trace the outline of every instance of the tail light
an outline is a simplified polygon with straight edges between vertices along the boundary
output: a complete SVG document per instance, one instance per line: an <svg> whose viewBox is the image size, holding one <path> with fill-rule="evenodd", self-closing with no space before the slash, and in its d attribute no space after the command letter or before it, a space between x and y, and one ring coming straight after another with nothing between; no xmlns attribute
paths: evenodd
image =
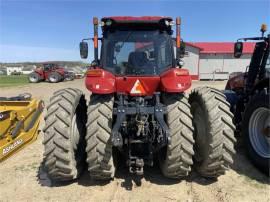
<svg viewBox="0 0 270 202"><path fill-rule="evenodd" d="M103 71L100 69L90 69L92 70L88 70L86 74L88 78L89 77L101 77L103 75Z"/></svg>
<svg viewBox="0 0 270 202"><path fill-rule="evenodd" d="M179 70L175 72L176 76L188 76L189 75L189 71L186 69L179 69Z"/></svg>

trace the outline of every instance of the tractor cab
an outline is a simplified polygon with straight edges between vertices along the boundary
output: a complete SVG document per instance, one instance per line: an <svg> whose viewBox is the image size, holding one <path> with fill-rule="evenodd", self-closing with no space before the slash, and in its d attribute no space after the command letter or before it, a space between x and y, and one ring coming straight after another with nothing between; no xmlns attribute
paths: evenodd
<svg viewBox="0 0 270 202"><path fill-rule="evenodd" d="M96 17L93 21L94 27L94 54L95 58L91 65L92 67L87 73L86 86L91 92L100 94L109 93L119 93L128 94L134 96L143 96L148 95L152 96L156 91L182 92L188 89L191 85L191 78L187 69L182 69L181 60L184 54L184 45L180 39L180 18L176 18L176 32L177 30L176 42L172 39L174 21L168 17L104 17L99 23ZM88 46L84 39L80 44L81 58L87 58L88 52ZM98 40L102 41L100 59L98 55ZM102 39L98 37L98 23L101 27L103 36ZM174 43L176 44L176 57L174 53ZM135 90L138 86L142 90Z"/></svg>
<svg viewBox="0 0 270 202"><path fill-rule="evenodd" d="M50 63L44 63L43 66L43 70L46 71L52 71L53 69L57 69L58 67L58 65Z"/></svg>
<svg viewBox="0 0 270 202"><path fill-rule="evenodd" d="M103 68L116 75L124 75L128 76L135 75L158 75L174 65L174 57L173 46L171 38L172 31L171 26L166 26L166 24L172 23L172 19L166 18L158 20L154 19L148 20L143 18L132 23L132 19L123 20L118 18L102 18L103 41L101 50L102 54L100 63Z"/></svg>
<svg viewBox="0 0 270 202"><path fill-rule="evenodd" d="M60 71L65 70L62 66L56 63L45 63L41 64L43 65L43 71L46 72L56 71L58 70Z"/></svg>
<svg viewBox="0 0 270 202"><path fill-rule="evenodd" d="M123 75L129 76L136 75L158 75L167 69L172 67L174 58L173 54L172 43L170 36L167 32L163 33L158 30L145 31L135 30L134 31L116 30L115 32L108 34L104 38L102 47L102 51L101 66L106 70L116 75L122 76Z"/></svg>
<svg viewBox="0 0 270 202"><path fill-rule="evenodd" d="M242 86L240 87L249 93L251 93L258 88L257 87L264 86L267 82L268 83L270 71L270 67L269 62L270 62L269 53L270 35L269 33L266 37L264 34L266 31L266 26L264 23L261 28L262 36L260 37L256 37L244 38L238 39L234 46L234 57L236 58L240 58L242 54L242 52L244 45L243 41L256 41L255 47L252 56L249 66L246 71L246 72L240 75L239 74L237 78L231 78L228 82L228 83L227 87L234 90L234 89L239 86L237 84L242 82ZM261 84L258 86L258 82L259 83Z"/></svg>

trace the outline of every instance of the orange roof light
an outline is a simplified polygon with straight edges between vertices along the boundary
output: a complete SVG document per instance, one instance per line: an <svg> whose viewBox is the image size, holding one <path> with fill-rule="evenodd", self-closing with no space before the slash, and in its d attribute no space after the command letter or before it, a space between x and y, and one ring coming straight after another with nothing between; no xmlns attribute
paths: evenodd
<svg viewBox="0 0 270 202"><path fill-rule="evenodd" d="M266 32L267 30L267 25L266 24L262 24L261 27L261 32Z"/></svg>

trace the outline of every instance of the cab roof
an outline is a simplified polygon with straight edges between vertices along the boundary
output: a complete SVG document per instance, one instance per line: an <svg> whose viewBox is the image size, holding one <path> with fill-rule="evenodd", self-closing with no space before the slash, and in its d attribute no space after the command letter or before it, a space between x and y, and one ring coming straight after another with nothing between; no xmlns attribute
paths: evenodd
<svg viewBox="0 0 270 202"><path fill-rule="evenodd" d="M139 17L125 16L114 16L110 17L105 17L100 20L105 23L102 27L103 34L109 30L115 30L119 29L126 30L156 30L154 29L164 30L168 31L168 33L172 34L172 29L170 25L169 27L167 21L170 22L172 21L172 18L168 17L158 16L143 16ZM110 22L110 25L106 25L107 22Z"/></svg>
<svg viewBox="0 0 270 202"><path fill-rule="evenodd" d="M124 23L137 22L144 23L142 22L149 23L157 23L161 21L159 20L165 20L172 21L172 19L171 17L159 16L142 16L138 17L130 16L112 16L110 17L104 17L100 20L104 21L108 20L112 20L118 23Z"/></svg>

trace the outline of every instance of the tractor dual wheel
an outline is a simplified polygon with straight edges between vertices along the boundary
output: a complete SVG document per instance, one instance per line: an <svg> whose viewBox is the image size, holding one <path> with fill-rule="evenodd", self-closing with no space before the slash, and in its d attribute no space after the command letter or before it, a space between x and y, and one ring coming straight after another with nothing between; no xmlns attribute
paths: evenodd
<svg viewBox="0 0 270 202"><path fill-rule="evenodd" d="M194 146L195 153L194 157L195 163L195 167L202 176L212 178L216 178L224 173L233 163L233 156L235 153L234 145L236 141L234 135L235 127L232 120L233 115L230 111L230 106L224 94L218 90L208 87L200 87L194 89L191 93L189 99L191 106L191 110L193 117L193 122L195 129L194 137L195 141L195 148Z"/></svg>
<svg viewBox="0 0 270 202"><path fill-rule="evenodd" d="M63 77L57 72L53 72L48 75L48 79L50 83L57 83L63 80Z"/></svg>
<svg viewBox="0 0 270 202"><path fill-rule="evenodd" d="M50 101L50 103L47 108L47 115L45 116L44 139L43 143L45 148L44 155L44 162L45 168L51 180L62 181L66 181L76 179L82 171L85 160L85 134L86 130L85 126L87 117L86 112L87 108L85 98L81 91L77 89L67 88L55 92Z"/></svg>
<svg viewBox="0 0 270 202"><path fill-rule="evenodd" d="M65 78L66 81L73 81L75 78L75 74L68 74Z"/></svg>
<svg viewBox="0 0 270 202"><path fill-rule="evenodd" d="M193 135L194 129L192 123L192 116L190 110L190 105L187 98L184 94L165 94L162 98L163 104L167 106L167 115L164 117L167 123L170 131L170 140L168 144L165 148L160 151L159 155L159 159L160 167L164 176L171 178L178 179L182 177L186 176L190 173L192 164L193 164L192 157L194 155L193 146L194 142Z"/></svg>
<svg viewBox="0 0 270 202"><path fill-rule="evenodd" d="M41 78L39 74L35 72L33 72L29 74L28 79L30 83L36 83L40 82Z"/></svg>
<svg viewBox="0 0 270 202"><path fill-rule="evenodd" d="M270 104L269 95L269 90L264 90L259 92L252 97L249 102L246 106L244 113L242 125L242 132L244 137L245 143L247 150L249 156L254 165L267 175L269 176L270 148L270 115L269 102Z"/></svg>
<svg viewBox="0 0 270 202"><path fill-rule="evenodd" d="M73 81L74 79L74 77L72 76L68 76L64 79L67 81Z"/></svg>
<svg viewBox="0 0 270 202"><path fill-rule="evenodd" d="M101 180L109 180L113 178L115 172L115 168L112 155L112 150L111 137L112 125L113 109L114 99L113 95L100 95L92 94L90 98L88 109L88 117L87 126L86 141L87 145L86 148L88 168L90 175L92 179Z"/></svg>

